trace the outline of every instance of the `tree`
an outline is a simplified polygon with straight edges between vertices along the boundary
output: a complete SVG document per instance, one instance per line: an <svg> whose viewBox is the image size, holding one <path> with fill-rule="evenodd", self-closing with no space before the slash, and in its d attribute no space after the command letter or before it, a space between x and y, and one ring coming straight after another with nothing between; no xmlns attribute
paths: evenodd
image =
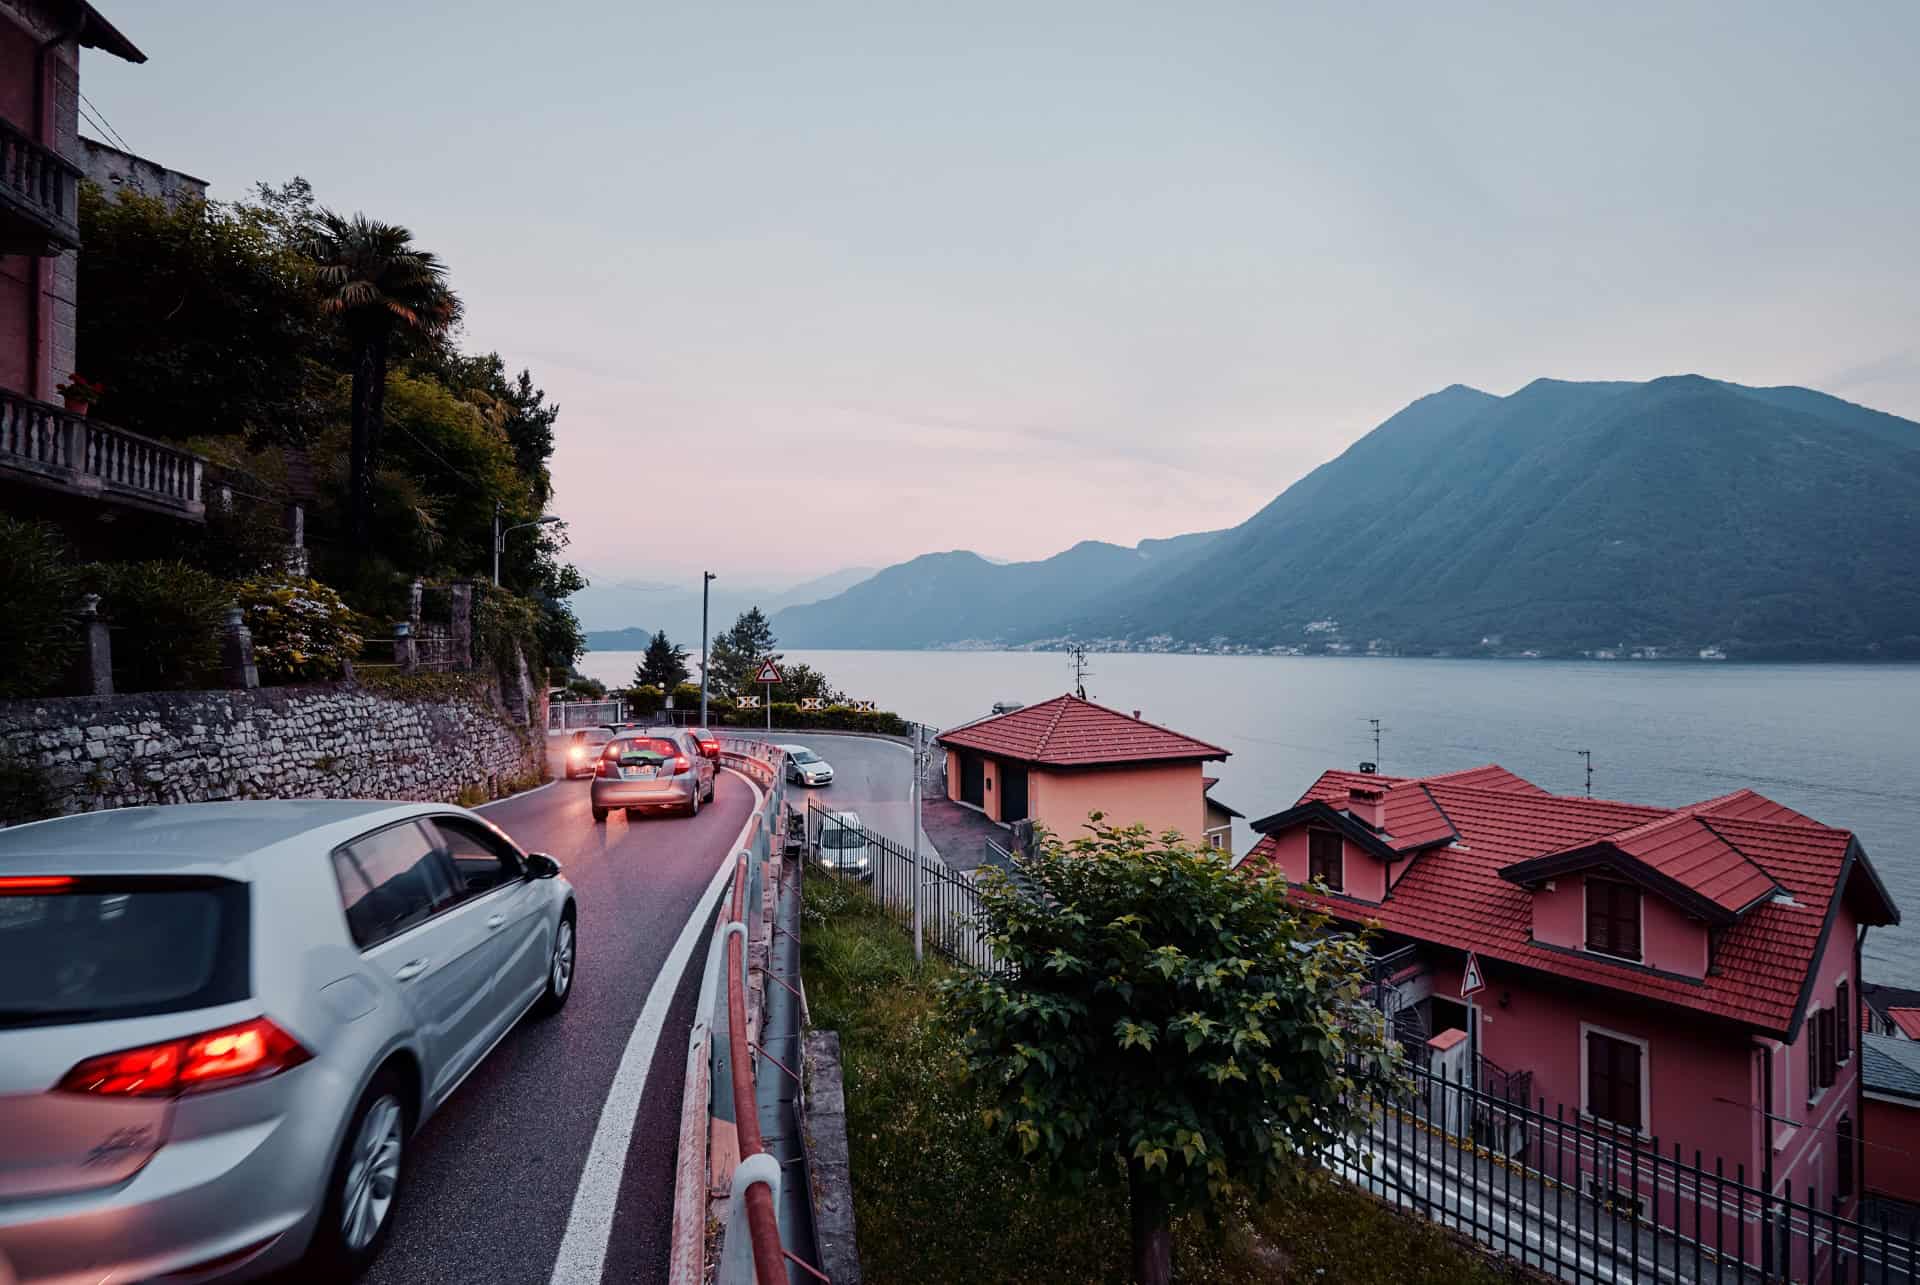
<svg viewBox="0 0 1920 1285"><path fill-rule="evenodd" d="M739 616L731 628L714 639L710 646L710 669L709 688L725 694L738 695L752 690L758 667L766 660L780 661L783 657L774 650L777 642L767 618L755 605Z"/></svg>
<svg viewBox="0 0 1920 1285"><path fill-rule="evenodd" d="M686 649L671 642L663 630L655 633L634 676L634 686L653 686L665 692L671 692L690 676Z"/></svg>
<svg viewBox="0 0 1920 1285"><path fill-rule="evenodd" d="M433 253L415 247L407 228L371 220L361 213L348 218L328 210L318 213L309 251L315 261L323 311L340 317L352 352L349 466L349 545L355 558L364 558L371 541L371 495L380 453L387 373L397 334L436 340L445 335L459 316L460 303L446 283L444 266Z"/></svg>
<svg viewBox="0 0 1920 1285"><path fill-rule="evenodd" d="M1005 971L966 976L945 985L948 1019L960 1033L968 1073L991 1089L988 1124L1048 1179L1075 1187L1127 1175L1136 1281L1164 1285L1171 1271L1171 1221L1191 1209L1217 1210L1230 1196L1264 1198L1326 1148L1365 1124L1358 1084L1393 1087L1401 1067L1380 1015L1360 997L1366 970L1365 945L1351 937L1326 935L1327 919L1288 904L1281 876L1236 873L1218 853L1140 828L1113 830L1094 815L1089 836L1064 845L1047 835L1017 867L1018 883L994 869L981 880L981 903L988 935Z"/></svg>
<svg viewBox="0 0 1920 1285"><path fill-rule="evenodd" d="M782 679L776 690L778 700L795 702L809 698L818 698L830 705L846 703L846 694L834 687L822 672L803 662L791 662L782 665Z"/></svg>

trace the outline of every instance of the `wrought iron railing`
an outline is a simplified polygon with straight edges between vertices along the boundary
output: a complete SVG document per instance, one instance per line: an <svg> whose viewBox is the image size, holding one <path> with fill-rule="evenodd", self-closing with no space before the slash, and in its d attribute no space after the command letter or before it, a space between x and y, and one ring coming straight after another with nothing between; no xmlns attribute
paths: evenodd
<svg viewBox="0 0 1920 1285"><path fill-rule="evenodd" d="M52 150L0 119L0 200L12 209L25 213L44 230L49 249L78 248L80 241L78 222L78 184L83 171Z"/></svg>

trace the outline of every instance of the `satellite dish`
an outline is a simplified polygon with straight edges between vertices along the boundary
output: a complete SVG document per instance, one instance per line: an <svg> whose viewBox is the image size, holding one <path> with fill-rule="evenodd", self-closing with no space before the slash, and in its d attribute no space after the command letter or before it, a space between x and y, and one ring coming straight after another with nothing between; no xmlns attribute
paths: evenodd
<svg viewBox="0 0 1920 1285"><path fill-rule="evenodd" d="M1377 774L1377 764L1369 761L1363 761L1358 766L1358 771L1362 774Z"/></svg>

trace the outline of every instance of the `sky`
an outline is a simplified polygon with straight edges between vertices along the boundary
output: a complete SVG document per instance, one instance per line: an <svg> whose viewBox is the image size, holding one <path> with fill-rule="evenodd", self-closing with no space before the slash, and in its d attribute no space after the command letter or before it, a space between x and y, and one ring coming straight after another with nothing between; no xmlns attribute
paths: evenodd
<svg viewBox="0 0 1920 1285"><path fill-rule="evenodd" d="M1904 0L1838 6L1659 4L906 3L430 3L98 0L151 61L138 67L89 51L82 90L134 152L211 180L215 198L303 174L325 204L403 224L447 261L467 309L465 344L528 367L562 408L553 470L575 560L602 582L691 580L706 566L733 581L773 585L958 547L1003 559L1042 558L1085 538L1131 542L1237 523L1409 401L1457 381L1503 395L1538 377L1639 379L1690 371L1750 384L1795 383L1920 419L1920 6Z"/></svg>

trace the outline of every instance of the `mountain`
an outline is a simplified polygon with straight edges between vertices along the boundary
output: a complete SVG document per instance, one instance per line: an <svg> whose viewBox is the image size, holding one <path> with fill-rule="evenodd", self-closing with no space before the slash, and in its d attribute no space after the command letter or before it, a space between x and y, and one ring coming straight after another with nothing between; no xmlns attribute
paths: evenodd
<svg viewBox="0 0 1920 1285"><path fill-rule="evenodd" d="M640 634L637 646L643 649L652 631L622 628L635 620L655 621L674 641L696 651L699 646L702 604L701 589L697 576L687 585L627 579L597 568L589 573L589 587L573 596L571 604L588 631L588 646L594 650L629 650L634 648L599 639L615 634ZM784 607L828 598L873 575L872 567L847 568L783 589L736 587L724 576L713 583L708 608L710 629L716 633L730 626L740 613L755 605L770 614Z"/></svg>
<svg viewBox="0 0 1920 1285"><path fill-rule="evenodd" d="M587 649L591 651L644 651L651 641L654 632L637 626L613 630L589 631L584 633Z"/></svg>
<svg viewBox="0 0 1920 1285"><path fill-rule="evenodd" d="M1029 636L1033 624L1063 610L1084 606L1150 567L1177 560L1205 545L1215 533L1199 533L1127 547L1089 540L1042 561L996 563L968 550L928 554L880 571L842 593L815 603L789 607L774 615L773 628L784 647L915 648L967 641L1015 641Z"/></svg>
<svg viewBox="0 0 1920 1285"><path fill-rule="evenodd" d="M1364 647L1374 639L1397 651L1538 650L1549 653L1617 647L1721 648L1738 657L1920 655L1920 425L1803 388L1749 388L1687 374L1640 383L1572 383L1541 379L1504 398L1456 386L1413 403L1178 568L1147 570L1092 605L1064 608L1028 631L1096 639L1225 639L1252 646Z"/></svg>

